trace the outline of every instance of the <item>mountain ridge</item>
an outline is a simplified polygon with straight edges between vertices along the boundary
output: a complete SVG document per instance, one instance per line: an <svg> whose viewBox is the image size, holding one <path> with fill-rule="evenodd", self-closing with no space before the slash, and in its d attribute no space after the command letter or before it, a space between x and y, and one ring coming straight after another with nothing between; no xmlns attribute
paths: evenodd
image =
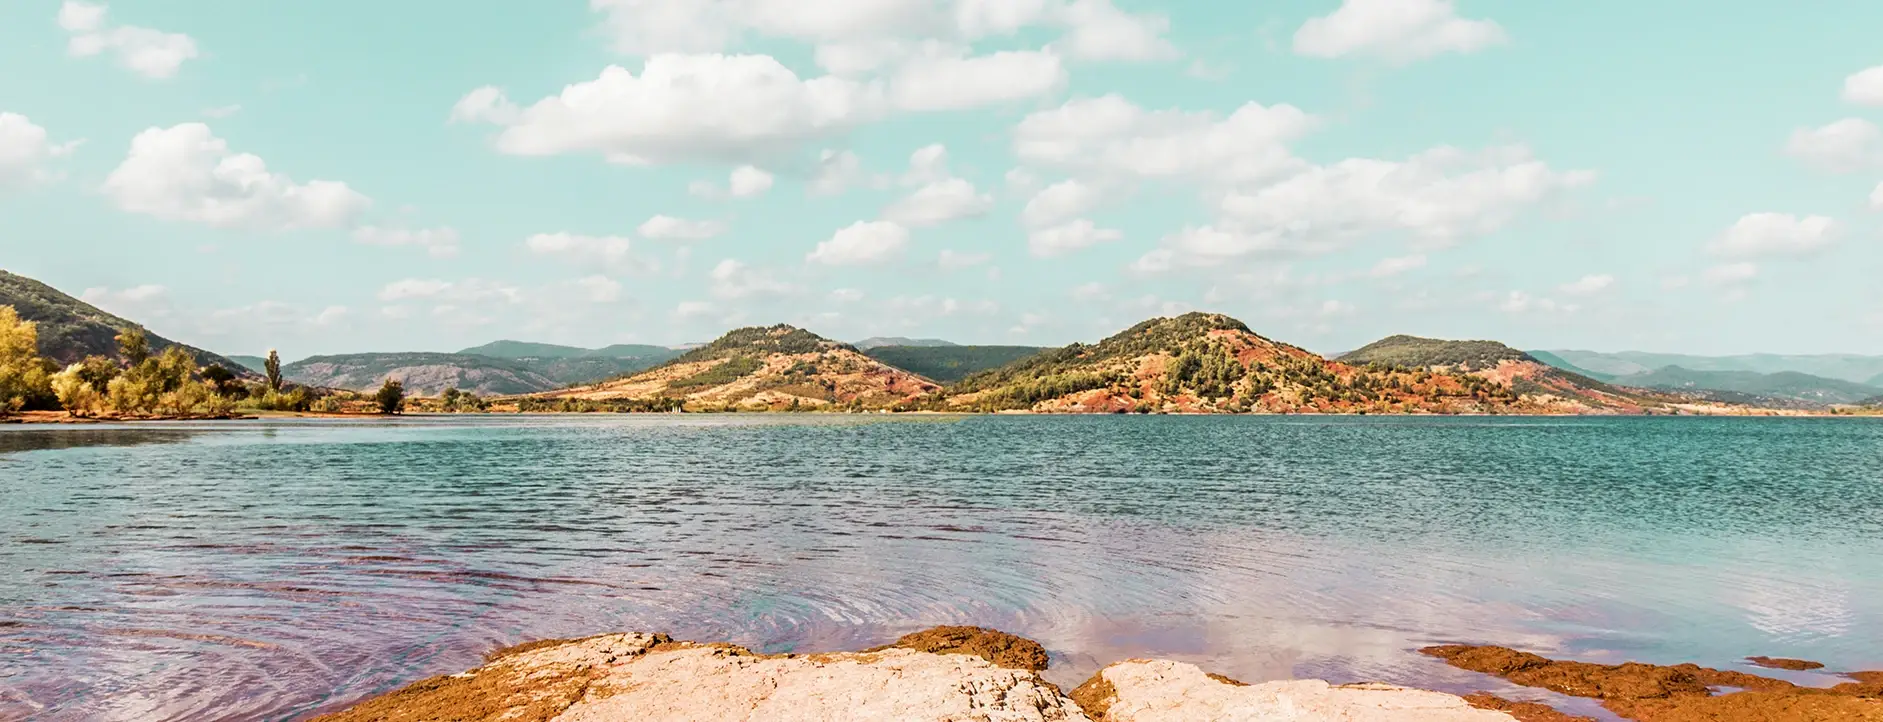
<svg viewBox="0 0 1883 722"><path fill-rule="evenodd" d="M0 270L0 306L12 306L22 319L38 325L39 354L61 366L71 364L93 355L122 360L116 337L120 331L130 328L144 329L152 352L160 352L174 345L183 348L202 366L219 365L243 378L253 378L256 374L230 358L158 335L143 325L117 316L32 278Z"/></svg>

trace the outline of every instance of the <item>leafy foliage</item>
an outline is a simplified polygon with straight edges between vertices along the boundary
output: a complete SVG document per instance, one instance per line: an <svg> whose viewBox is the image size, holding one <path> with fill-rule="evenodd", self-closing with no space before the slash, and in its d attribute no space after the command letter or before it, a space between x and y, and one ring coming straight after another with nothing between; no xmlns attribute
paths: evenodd
<svg viewBox="0 0 1883 722"><path fill-rule="evenodd" d="M670 363L675 364L696 362L738 356L762 356L775 353L791 355L805 354L841 348L852 348L846 345L789 325L780 324L768 327L751 327L734 330L706 345L687 352Z"/></svg>
<svg viewBox="0 0 1883 722"><path fill-rule="evenodd" d="M879 346L866 349L865 354L885 364L906 370L939 382L950 383L960 381L973 374L1001 367L1044 351L1038 347L1016 346Z"/></svg>
<svg viewBox="0 0 1883 722"><path fill-rule="evenodd" d="M715 387L730 383L758 371L765 364L757 359L746 356L735 356L719 364L687 378L674 381L669 384L669 389L678 390L696 388Z"/></svg>
<svg viewBox="0 0 1883 722"><path fill-rule="evenodd" d="M1478 369L1495 367L1502 361L1536 360L1524 352L1495 341L1458 341L1424 338L1405 335L1394 335L1338 357L1345 363L1417 368L1444 366Z"/></svg>
<svg viewBox="0 0 1883 722"><path fill-rule="evenodd" d="M657 397L650 399L618 399L596 400L564 397L555 399L532 397L526 397L518 400L518 410L527 413L660 413L682 410L685 404L683 400L667 397Z"/></svg>
<svg viewBox="0 0 1883 722"><path fill-rule="evenodd" d="M961 391L985 390L1017 383L1030 384L1037 380L1084 370L1107 361L1122 360L1162 352L1179 353L1186 344L1217 330L1250 332L1242 322L1221 314L1190 313L1174 318L1157 318L1140 323L1095 345L1074 344L1063 348L1047 350L1003 367L967 376L956 388Z"/></svg>
<svg viewBox="0 0 1883 722"><path fill-rule="evenodd" d="M42 408L57 398L53 389L49 364L39 356L37 324L22 320L11 306L0 306L0 416L31 408Z"/></svg>
<svg viewBox="0 0 1883 722"><path fill-rule="evenodd" d="M283 379L280 358L276 350L270 348L264 362L264 373L266 385L269 391L278 392L282 389Z"/></svg>
<svg viewBox="0 0 1883 722"><path fill-rule="evenodd" d="M405 392L402 382L396 379L386 379L373 398L381 414L398 414L403 408L405 397Z"/></svg>

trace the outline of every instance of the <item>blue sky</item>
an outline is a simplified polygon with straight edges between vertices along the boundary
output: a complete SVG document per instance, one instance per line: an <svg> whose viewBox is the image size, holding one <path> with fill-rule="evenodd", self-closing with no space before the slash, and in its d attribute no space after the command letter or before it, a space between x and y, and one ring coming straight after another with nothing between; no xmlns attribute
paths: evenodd
<svg viewBox="0 0 1883 722"><path fill-rule="evenodd" d="M1883 52L1873 43L1883 4L1836 1L1805 13L1772 3L1585 2L1570 14L1543 3L1425 0L1322 0L1260 3L1118 0L608 0L476 5L441 2L214 3L130 0L99 4L29 0L0 6L0 267L38 278L172 336L227 353L454 349L502 337L584 345L700 342L734 326L788 321L840 339L903 334L978 343L1058 344L1099 338L1150 316L1203 308L1237 315L1261 333L1320 351L1341 351L1391 333L1495 339L1526 347L1699 352L1883 352L1883 192Z"/></svg>

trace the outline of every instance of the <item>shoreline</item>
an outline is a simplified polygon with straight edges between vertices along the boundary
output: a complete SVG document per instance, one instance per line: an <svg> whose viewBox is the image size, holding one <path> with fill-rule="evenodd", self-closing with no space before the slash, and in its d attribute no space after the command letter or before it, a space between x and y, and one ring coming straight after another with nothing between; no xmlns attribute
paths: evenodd
<svg viewBox="0 0 1883 722"><path fill-rule="evenodd" d="M1436 663L1481 675L1485 687L1516 688L1517 692L1457 694L1378 683L1337 684L1307 678L1247 684L1179 661L1133 658L1112 662L1069 691L1042 678L1051 658L1039 643L989 628L936 627L856 652L761 654L729 643L677 641L665 634L623 633L530 642L494 650L474 669L423 679L307 717L308 722L362 722L393 719L520 720L539 722L589 722L739 719L794 720L982 720L1006 722L1175 722L1179 720L1368 720L1374 722L1595 722L1560 710L1570 698L1591 699L1619 718L1644 722L1755 722L1779 719L1862 722L1883 719L1883 671L1829 673L1844 681L1817 688L1745 671L1632 663L1611 665L1555 660L1498 646L1444 645L1416 650ZM1820 670L1824 665L1806 660L1753 656L1740 663L1756 669Z"/></svg>

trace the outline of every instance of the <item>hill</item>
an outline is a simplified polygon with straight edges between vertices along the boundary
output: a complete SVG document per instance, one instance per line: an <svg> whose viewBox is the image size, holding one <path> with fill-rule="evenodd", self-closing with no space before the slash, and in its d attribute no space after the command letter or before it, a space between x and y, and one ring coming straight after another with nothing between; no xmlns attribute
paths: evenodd
<svg viewBox="0 0 1883 722"><path fill-rule="evenodd" d="M38 325L39 354L61 365L77 362L87 356L98 355L121 360L116 337L120 330L143 325L113 315L36 280L0 270L0 306L12 306L23 320L34 322ZM145 329L152 352L160 352L174 345L181 346L202 366L219 365L245 377L254 376L243 365L214 353L167 339Z"/></svg>
<svg viewBox="0 0 1883 722"><path fill-rule="evenodd" d="M1883 393L1883 388L1795 372L1765 374L1748 371L1699 371L1676 366L1668 366L1650 372L1616 377L1614 383L1627 386L1678 391L1712 391L1785 401L1810 407L1855 404Z"/></svg>
<svg viewBox="0 0 1883 722"><path fill-rule="evenodd" d="M1536 360L1545 364L1561 370L1606 382L1614 380L1614 375L1589 370L1576 365L1551 352L1533 350L1525 352Z"/></svg>
<svg viewBox="0 0 1883 722"><path fill-rule="evenodd" d="M1576 350L1553 350L1549 352L1576 366L1603 374L1622 376L1646 373L1670 366L1675 366L1694 371L1746 371L1764 374L1792 372L1845 381L1876 384L1883 379L1883 356L1867 356L1851 354L1802 355L1756 354L1728 356L1704 356L1627 351L1610 353Z"/></svg>
<svg viewBox="0 0 1883 722"><path fill-rule="evenodd" d="M1456 341L1426 338L1404 335L1394 335L1339 356L1338 360L1346 363L1364 365L1369 364L1423 368L1453 368L1466 371L1494 368L1504 361L1536 361L1531 356L1496 341Z"/></svg>
<svg viewBox="0 0 1883 722"><path fill-rule="evenodd" d="M1442 360L1437 369L1378 364L1362 366L1324 358L1300 348L1258 336L1240 321L1220 314L1192 313L1177 317L1148 320L1094 345L1078 344L1037 354L1005 367L970 376L952 388L951 404L958 408L986 410L1021 409L1046 412L1493 413L1638 413L1644 409L1637 399L1599 387L1599 381L1572 379L1533 360L1509 359L1510 353L1478 345L1436 347L1428 339L1372 345L1369 355L1402 348L1401 360ZM1483 367L1472 371L1454 367L1468 363Z"/></svg>
<svg viewBox="0 0 1883 722"><path fill-rule="evenodd" d="M942 383L958 382L973 374L1007 365L1046 350L1039 347L1017 346L921 346L895 345L863 349L865 354L888 365L909 371Z"/></svg>
<svg viewBox="0 0 1883 722"><path fill-rule="evenodd" d="M885 408L906 404L941 390L939 385L912 373L883 364L852 347L788 325L739 329L655 368L620 380L542 394L522 405L526 407L555 403L577 408L583 403L606 405L648 405L659 408L683 401L689 409L712 408L758 409Z"/></svg>
<svg viewBox="0 0 1883 722"><path fill-rule="evenodd" d="M283 376L292 381L312 386L367 391L376 390L388 378L400 380L410 395L435 396L450 387L483 395L505 395L531 393L556 388L562 385L538 372L508 360L472 355L412 352L408 353L370 353L311 357L283 366Z"/></svg>
<svg viewBox="0 0 1883 722"><path fill-rule="evenodd" d="M914 339L902 337L872 337L852 344L859 350L868 351L876 348L889 347L954 347L958 345L948 341L937 339Z"/></svg>
<svg viewBox="0 0 1883 722"><path fill-rule="evenodd" d="M265 373L265 365L266 361L265 357L244 355L229 355L227 358L245 368L258 374Z"/></svg>
<svg viewBox="0 0 1883 722"><path fill-rule="evenodd" d="M1866 385L1878 387L1883 387L1883 374L1880 374L1866 381Z"/></svg>
<svg viewBox="0 0 1883 722"><path fill-rule="evenodd" d="M536 359L540 360L557 359L592 358L647 359L646 368L679 356L683 351L660 346L631 344L621 344L595 349L540 343L501 340L462 350L456 353L506 359Z"/></svg>

